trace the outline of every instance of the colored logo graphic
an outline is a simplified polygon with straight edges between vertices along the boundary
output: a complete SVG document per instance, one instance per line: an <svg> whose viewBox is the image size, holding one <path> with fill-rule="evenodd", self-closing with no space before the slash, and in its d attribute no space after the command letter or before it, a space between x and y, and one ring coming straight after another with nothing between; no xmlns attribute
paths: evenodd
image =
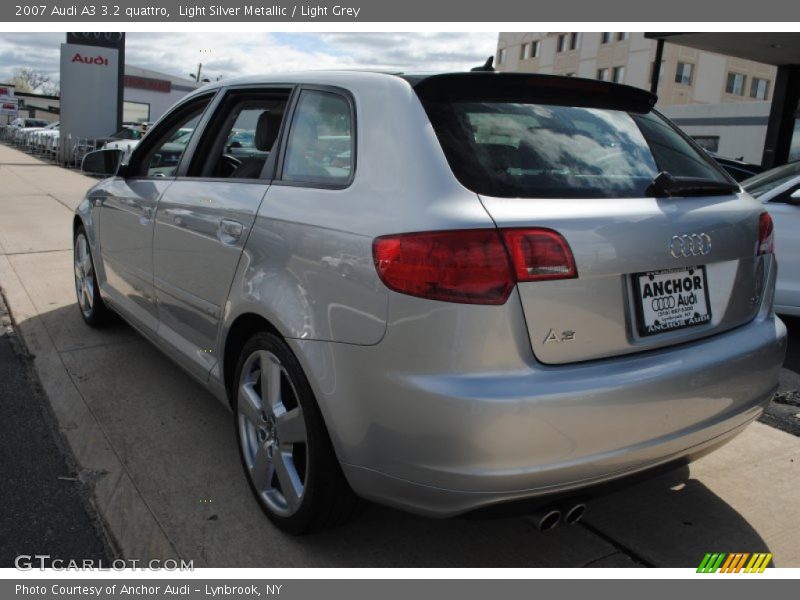
<svg viewBox="0 0 800 600"><path fill-rule="evenodd" d="M773 558L773 553L732 553L728 554L724 553L706 553L696 572L701 573L737 573L741 572L748 573L763 573Z"/></svg>

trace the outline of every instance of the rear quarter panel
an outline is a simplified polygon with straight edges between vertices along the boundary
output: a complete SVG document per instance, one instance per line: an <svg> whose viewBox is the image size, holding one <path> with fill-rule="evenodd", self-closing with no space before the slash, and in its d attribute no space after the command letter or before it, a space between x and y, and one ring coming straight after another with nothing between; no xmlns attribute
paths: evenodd
<svg viewBox="0 0 800 600"><path fill-rule="evenodd" d="M392 233L442 229L493 227L493 223L475 194L464 189L454 178L418 98L408 83L393 76L353 74L352 84L342 89L341 78L330 84L324 77L309 83L339 87L353 97L356 119L356 164L353 182L345 189L311 188L274 182L264 198L233 283L225 313L225 332L240 314L255 313L267 319L287 338L341 342L362 345L377 344L384 336L388 317L388 291L378 278L372 262L372 241L377 236Z"/></svg>

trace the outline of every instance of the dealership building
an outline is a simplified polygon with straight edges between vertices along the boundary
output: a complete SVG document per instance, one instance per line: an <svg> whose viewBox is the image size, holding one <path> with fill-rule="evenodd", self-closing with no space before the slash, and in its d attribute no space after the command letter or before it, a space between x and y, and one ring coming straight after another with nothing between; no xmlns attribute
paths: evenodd
<svg viewBox="0 0 800 600"><path fill-rule="evenodd" d="M156 121L174 103L189 92L200 86L194 81L155 71L129 65L125 65L125 70L123 98L123 121L140 123Z"/></svg>
<svg viewBox="0 0 800 600"><path fill-rule="evenodd" d="M186 94L199 86L194 80L185 79L161 72L125 64L123 96L123 123L141 123L155 121L173 104ZM51 122L59 120L61 102L59 96L54 96L15 91L14 95L17 100L17 116L44 119ZM9 84L0 84L5 87L14 88ZM8 115L8 121L12 120L14 116ZM3 124L7 117L3 117Z"/></svg>

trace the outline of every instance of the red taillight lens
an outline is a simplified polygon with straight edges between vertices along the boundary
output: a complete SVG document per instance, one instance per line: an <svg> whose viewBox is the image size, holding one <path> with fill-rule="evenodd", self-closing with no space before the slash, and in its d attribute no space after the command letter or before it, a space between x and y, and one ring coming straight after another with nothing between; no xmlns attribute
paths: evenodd
<svg viewBox="0 0 800 600"><path fill-rule="evenodd" d="M571 278L577 276L573 255L566 241L559 233L545 229L487 229L415 233L384 236L375 239L373 243L373 257L378 274L385 285L394 291L430 299L462 303L499 305L505 303L516 282Z"/></svg>
<svg viewBox="0 0 800 600"><path fill-rule="evenodd" d="M496 229L402 234L377 237L373 243L373 257L378 274L386 286L395 291L436 300L475 304L504 304L515 284L506 252Z"/></svg>
<svg viewBox="0 0 800 600"><path fill-rule="evenodd" d="M774 254L774 229L772 217L767 213L765 212L760 215L759 222L759 240L757 250L757 255L770 254Z"/></svg>
<svg viewBox="0 0 800 600"><path fill-rule="evenodd" d="M573 278L577 277L577 272L572 252L566 240L557 232L546 229L504 229L502 233L512 261L517 281L532 281Z"/></svg>

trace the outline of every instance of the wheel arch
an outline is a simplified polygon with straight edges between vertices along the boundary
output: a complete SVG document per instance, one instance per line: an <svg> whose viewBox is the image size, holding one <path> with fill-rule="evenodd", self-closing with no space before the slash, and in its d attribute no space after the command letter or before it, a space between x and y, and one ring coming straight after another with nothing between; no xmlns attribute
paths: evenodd
<svg viewBox="0 0 800 600"><path fill-rule="evenodd" d="M86 226L83 221L83 220L79 214L75 214L73 218L72 231L73 241L77 235L77 230L78 232L79 227L83 227L86 231Z"/></svg>
<svg viewBox="0 0 800 600"><path fill-rule="evenodd" d="M272 333L282 339L286 339L269 320L258 314L250 312L246 312L237 316L228 329L224 344L222 358L222 368L223 381L229 404L233 406L233 380L238 359L242 349L250 337L258 331L266 331Z"/></svg>

